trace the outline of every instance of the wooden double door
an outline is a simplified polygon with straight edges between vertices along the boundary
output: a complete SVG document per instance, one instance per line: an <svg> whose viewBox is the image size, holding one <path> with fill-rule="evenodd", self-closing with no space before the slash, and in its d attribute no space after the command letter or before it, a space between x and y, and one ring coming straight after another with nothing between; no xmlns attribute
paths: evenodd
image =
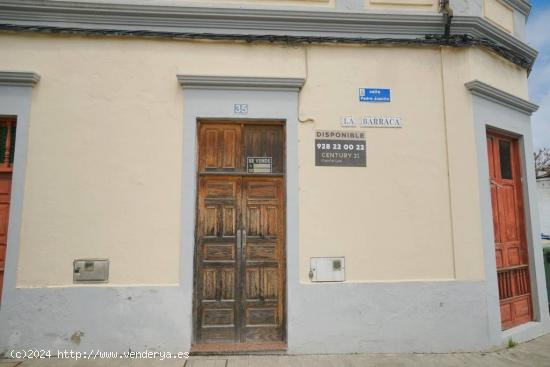
<svg viewBox="0 0 550 367"><path fill-rule="evenodd" d="M533 316L530 285L528 251L525 227L519 146L517 139L492 132L488 132L487 139L490 184L491 190L496 263L497 269L502 329L507 329L532 320Z"/></svg>
<svg viewBox="0 0 550 367"><path fill-rule="evenodd" d="M199 123L199 166L195 261L195 344L231 344L235 345L284 342L285 337L285 262L284 239L285 234L284 207L284 128L282 124L208 123ZM249 167L250 158L265 158L272 163L259 165L261 173L256 173L253 165Z"/></svg>

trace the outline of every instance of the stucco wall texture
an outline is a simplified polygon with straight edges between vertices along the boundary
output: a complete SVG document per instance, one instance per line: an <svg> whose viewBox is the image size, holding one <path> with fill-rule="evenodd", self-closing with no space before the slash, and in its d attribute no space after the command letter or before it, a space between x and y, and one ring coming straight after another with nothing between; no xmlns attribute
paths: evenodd
<svg viewBox="0 0 550 367"><path fill-rule="evenodd" d="M510 33L514 33L514 12L510 7L499 0L484 0L484 7L483 12L485 17L491 21L496 24L504 30Z"/></svg>
<svg viewBox="0 0 550 367"><path fill-rule="evenodd" d="M481 49L333 46L289 46L231 43L4 34L0 36L0 70L31 70L43 76L33 91L17 279L17 287L72 287L72 262L74 258L95 257L111 259L110 285L175 285L179 280L183 100L175 74L293 77L307 78L300 96L300 118L315 121L299 123L299 242L300 280L307 283L310 256L345 256L348 282L435 280L482 280L484 276L480 211L471 96L463 84L475 78L523 98L527 98L527 80L525 71ZM362 129L367 135L367 169L314 167L314 130L340 130L340 116L401 116L402 129ZM360 87L392 88L392 103L381 104L359 104L357 94Z"/></svg>

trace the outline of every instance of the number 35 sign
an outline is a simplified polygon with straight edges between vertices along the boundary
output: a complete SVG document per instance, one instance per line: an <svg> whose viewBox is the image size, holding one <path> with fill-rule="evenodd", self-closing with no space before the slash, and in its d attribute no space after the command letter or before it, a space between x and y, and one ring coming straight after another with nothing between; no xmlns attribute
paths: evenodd
<svg viewBox="0 0 550 367"><path fill-rule="evenodd" d="M359 167L366 167L366 141L364 132L340 131L315 131L315 166Z"/></svg>

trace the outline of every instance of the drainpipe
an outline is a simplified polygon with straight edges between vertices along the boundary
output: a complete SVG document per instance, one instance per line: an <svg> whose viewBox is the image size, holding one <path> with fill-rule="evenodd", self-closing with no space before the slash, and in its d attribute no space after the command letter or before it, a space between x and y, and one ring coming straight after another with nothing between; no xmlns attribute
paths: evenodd
<svg viewBox="0 0 550 367"><path fill-rule="evenodd" d="M450 0L440 0L439 5L439 11L443 14L444 18L445 27L444 34L445 39L448 41L450 37L451 26L451 22L453 17L453 12L451 8L450 7Z"/></svg>

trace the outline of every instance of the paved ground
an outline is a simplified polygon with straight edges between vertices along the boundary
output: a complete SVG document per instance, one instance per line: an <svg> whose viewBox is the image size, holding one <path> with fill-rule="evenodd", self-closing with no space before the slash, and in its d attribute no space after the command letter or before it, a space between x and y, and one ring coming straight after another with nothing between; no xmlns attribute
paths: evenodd
<svg viewBox="0 0 550 367"><path fill-rule="evenodd" d="M192 357L188 360L169 361L147 360L109 360L81 361L52 359L46 360L30 360L24 361L0 360L0 367L98 367L102 366L125 367L183 367L308 367L434 367L453 367L457 366L480 367L550 367L550 334L534 340L503 351L487 353L424 354L363 354L329 355L292 356L282 355L260 356L234 356Z"/></svg>

